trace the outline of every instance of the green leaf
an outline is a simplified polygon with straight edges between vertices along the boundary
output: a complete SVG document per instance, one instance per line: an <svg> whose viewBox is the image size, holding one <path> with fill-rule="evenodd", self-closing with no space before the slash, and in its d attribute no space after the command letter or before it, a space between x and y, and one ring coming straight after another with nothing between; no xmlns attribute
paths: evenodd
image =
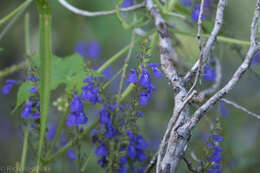
<svg viewBox="0 0 260 173"><path fill-rule="evenodd" d="M51 90L53 90L60 86L61 84L65 84L65 88L66 92L70 92L73 90L80 92L81 87L84 85L83 80L90 75L94 77L99 77L103 76L102 74L94 70L87 69L88 73L86 72L85 67L85 63L82 57L78 54L72 54L72 55L62 58L55 56L52 57L52 75ZM39 61L39 57L35 56L37 57L33 57L32 62L33 66L39 67L40 62Z"/></svg>
<svg viewBox="0 0 260 173"><path fill-rule="evenodd" d="M33 96L33 93L29 92L29 88L30 90L34 84L32 83L34 82L24 82L19 88L17 93L17 97L16 106L15 105L14 111L22 104L30 97Z"/></svg>

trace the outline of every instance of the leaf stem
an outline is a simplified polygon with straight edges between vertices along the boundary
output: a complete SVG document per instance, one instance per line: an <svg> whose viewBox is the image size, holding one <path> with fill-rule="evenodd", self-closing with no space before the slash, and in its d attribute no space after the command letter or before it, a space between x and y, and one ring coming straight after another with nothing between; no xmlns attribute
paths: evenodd
<svg viewBox="0 0 260 173"><path fill-rule="evenodd" d="M26 8L32 1L33 0L28 0L24 2L11 12L3 18L0 20L0 26L8 21L13 17L21 10L24 8Z"/></svg>
<svg viewBox="0 0 260 173"><path fill-rule="evenodd" d="M27 152L28 144L28 140L30 125L30 123L28 123L25 130L24 141L22 153L20 168L21 169L21 173L25 172L24 171L26 160Z"/></svg>

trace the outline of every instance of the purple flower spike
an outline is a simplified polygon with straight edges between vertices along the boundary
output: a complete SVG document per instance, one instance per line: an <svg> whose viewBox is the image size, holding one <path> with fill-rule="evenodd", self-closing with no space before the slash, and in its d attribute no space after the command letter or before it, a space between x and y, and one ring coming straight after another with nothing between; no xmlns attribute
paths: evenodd
<svg viewBox="0 0 260 173"><path fill-rule="evenodd" d="M206 64L204 68L204 76L203 77L206 82L214 81L216 77L216 73L215 72L209 65L210 64Z"/></svg>
<svg viewBox="0 0 260 173"><path fill-rule="evenodd" d="M130 69L130 74L128 76L126 80L128 83L132 83L136 84L138 81L138 75L135 69Z"/></svg>

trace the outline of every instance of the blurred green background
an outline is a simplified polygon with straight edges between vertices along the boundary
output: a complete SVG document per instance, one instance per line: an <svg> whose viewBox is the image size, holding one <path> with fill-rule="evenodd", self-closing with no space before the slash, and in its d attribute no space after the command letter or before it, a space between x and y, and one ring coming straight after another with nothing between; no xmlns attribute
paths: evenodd
<svg viewBox="0 0 260 173"><path fill-rule="evenodd" d="M130 29L125 30L120 24L115 15L92 18L84 17L73 14L64 8L56 1L52 1L51 4L53 14L52 33L52 49L54 54L62 57L74 53L75 44L80 41L88 42L92 40L96 40L100 43L101 49L101 57L92 61L93 65L98 67L109 58L129 43L131 33ZM226 104L228 111L228 115L221 118L221 124L222 128L221 135L223 135L225 140L221 145L223 148L223 172L226 173L234 172L239 173L250 172L255 173L259 172L260 166L260 151L259 147L260 137L260 122L244 113ZM144 116L138 123L143 135L150 145L148 152L149 157L156 151L160 140L165 130L173 108L173 92L169 86L166 79L153 79L154 83L157 89L148 105L144 110ZM16 86L9 96L0 95L0 172L3 167L11 166L15 166L16 162L20 160L22 148L22 138L19 125L21 121L19 113L11 114L11 107L15 104L17 87ZM255 5L255 0L248 1L242 0L228 0L227 6L225 10L225 17L223 29L223 35L234 38L249 41L250 29L250 25ZM255 65L244 76L240 82L230 93L227 97L246 107L251 111L260 113L260 79L258 74L260 74L260 65ZM24 14L0 41L0 46L3 50L0 54L1 59L0 64L0 70L23 61L25 57L24 34ZM223 75L222 86L229 80L235 70L241 62L246 52L247 47L241 47L218 42L214 51L214 57L219 57L222 67L222 73ZM192 138L187 154L192 151L201 159L205 159L205 154L204 149L206 145L203 141L203 135L210 132L209 121L204 117L199 124L194 130ZM92 0L85 1L75 0L70 2L74 5L81 8L95 11L112 9L115 3L113 0ZM38 18L36 5L32 3L27 10L30 13L31 21L30 25L31 49L36 54L38 47ZM72 172L77 170L77 164L67 161L65 155L62 162L60 160L50 165L50 172ZM7 14L22 2L19 0L1 1L0 12L0 19ZM87 172L103 172L96 163L96 159L93 153L94 148L91 144L86 149L91 156L87 168ZM218 113L219 115L218 104L207 114L208 118L214 120ZM23 80L25 76L24 71L19 71L7 77ZM29 151L29 155L27 161L27 167L31 167L35 164L33 152ZM123 56L120 61L112 65L112 73L114 73L122 66ZM189 172L183 162L177 172ZM59 114L53 107L50 117L60 116ZM182 49L183 53L191 56L187 58L194 60L190 53L187 49ZM95 114L90 114L86 116L92 121L97 118ZM130 63L130 67L134 67L137 59L133 57ZM159 62L158 51L157 47L157 53L153 57L155 61ZM191 30L196 32L196 26L194 22ZM136 47L132 56L135 56L139 49ZM59 96L59 91L56 91L53 97ZM124 18L132 14L122 14ZM0 79L2 87L5 79ZM196 38L190 38L196 43ZM185 40L181 43L185 45ZM213 7L213 16L215 12ZM194 47L198 46L194 43Z"/></svg>

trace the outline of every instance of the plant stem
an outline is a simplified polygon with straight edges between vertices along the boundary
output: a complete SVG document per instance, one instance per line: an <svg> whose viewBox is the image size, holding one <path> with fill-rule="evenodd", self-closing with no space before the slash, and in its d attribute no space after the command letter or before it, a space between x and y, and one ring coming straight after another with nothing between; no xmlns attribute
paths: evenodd
<svg viewBox="0 0 260 173"><path fill-rule="evenodd" d="M237 44L243 46L250 46L250 42L249 41L245 41L232 38L223 36L218 36L217 39L217 41L233 44ZM177 34L193 37L197 37L197 34L195 33L185 32L177 30L171 28L169 29L172 33ZM208 38L209 38L210 35L208 34L201 34L201 37Z"/></svg>
<svg viewBox="0 0 260 173"><path fill-rule="evenodd" d="M0 71L0 78L4 78L6 76L13 73L26 67L27 67L27 62L25 61L21 63L16 65L12 65L11 67L8 67L3 70Z"/></svg>
<svg viewBox="0 0 260 173"><path fill-rule="evenodd" d="M125 53L127 52L130 47L130 45L129 45L125 47L113 56L106 61L102 66L98 68L97 72L101 72L114 62L118 59ZM147 31L146 35L143 36L139 38L134 41L134 44L136 44L143 40L143 39L148 37L150 34L154 32L154 30L152 30L148 32Z"/></svg>
<svg viewBox="0 0 260 173"><path fill-rule="evenodd" d="M40 167L41 158L44 142L47 123L49 108L50 96L51 74L51 60L52 56L51 47L51 13L49 5L47 1L45 0L36 0L37 4L39 13L40 29L39 34L40 32L40 109L41 113L40 122L40 136L38 152L37 165L37 172L41 171L40 170L39 165Z"/></svg>
<svg viewBox="0 0 260 173"><path fill-rule="evenodd" d="M33 0L28 0L24 2L11 12L3 18L0 20L0 26L5 23L13 17L21 10L24 8L26 8L32 1Z"/></svg>
<svg viewBox="0 0 260 173"><path fill-rule="evenodd" d="M29 57L31 56L30 47L30 17L29 13L26 13L25 16L25 48L26 56Z"/></svg>
<svg viewBox="0 0 260 173"><path fill-rule="evenodd" d="M25 130L24 141L22 153L21 162L20 166L21 172L22 173L24 172L25 162L26 164L26 159L28 144L28 138L29 134L30 124L28 123Z"/></svg>
<svg viewBox="0 0 260 173"><path fill-rule="evenodd" d="M132 31L132 35L129 49L127 56L124 63L122 73L120 82L118 92L116 106L116 111L119 111L119 106L120 108L119 104L121 97L122 90L123 88L123 84L126 77L126 72L130 58L131 58L133 48L134 48L135 32L135 27ZM134 21L136 20L136 16L134 16Z"/></svg>
<svg viewBox="0 0 260 173"><path fill-rule="evenodd" d="M69 114L70 109L69 105L68 107L65 114L62 118L57 129L55 137L52 144L45 157L46 158L48 158L51 154L58 141L62 131L62 129L67 118Z"/></svg>

